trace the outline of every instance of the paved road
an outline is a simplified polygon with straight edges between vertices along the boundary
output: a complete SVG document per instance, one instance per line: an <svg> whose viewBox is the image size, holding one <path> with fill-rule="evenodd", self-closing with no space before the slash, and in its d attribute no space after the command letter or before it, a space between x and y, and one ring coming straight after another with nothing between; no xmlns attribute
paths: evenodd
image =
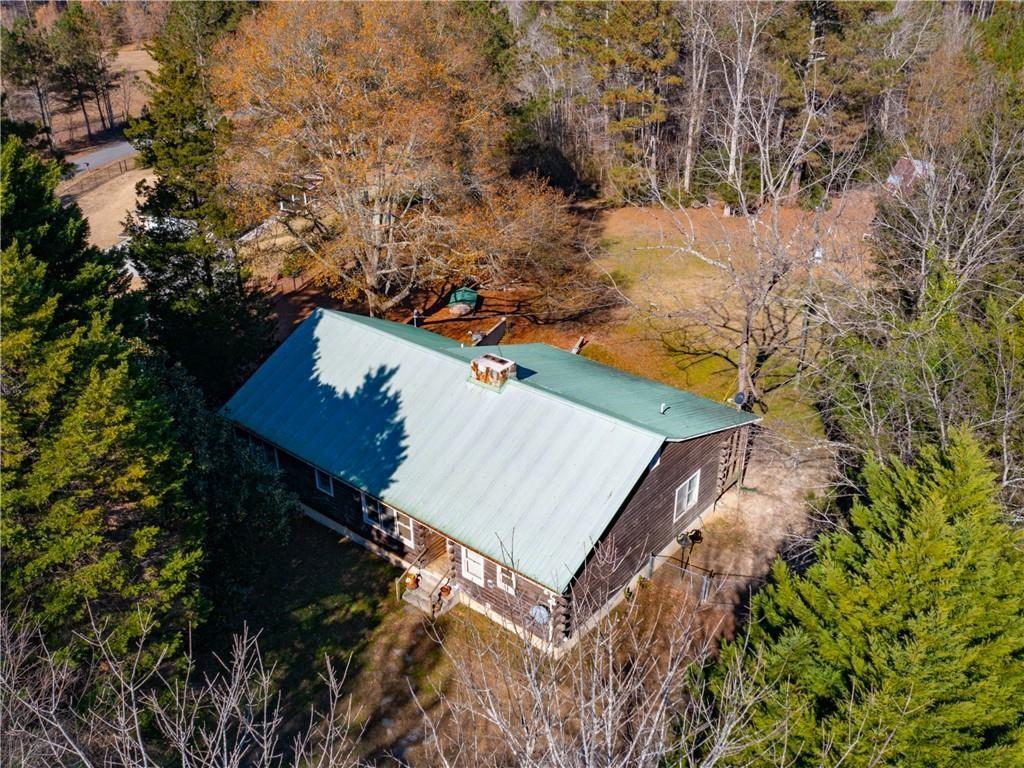
<svg viewBox="0 0 1024 768"><path fill-rule="evenodd" d="M92 152L82 155L75 159L76 174L87 170L99 168L131 155L136 151L128 141L118 141L104 146Z"/></svg>

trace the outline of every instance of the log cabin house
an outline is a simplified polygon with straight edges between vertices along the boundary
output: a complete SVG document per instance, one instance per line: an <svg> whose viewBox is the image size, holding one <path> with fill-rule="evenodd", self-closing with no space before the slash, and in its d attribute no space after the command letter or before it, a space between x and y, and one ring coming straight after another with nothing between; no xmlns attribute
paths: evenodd
<svg viewBox="0 0 1024 768"><path fill-rule="evenodd" d="M469 347L425 330L383 320L318 309L284 342L223 407L222 415L286 477L308 515L403 567L403 598L434 616L461 602L548 648L564 647L596 612L611 606L660 554L672 548L729 487L741 479L753 415L540 343Z"/></svg>

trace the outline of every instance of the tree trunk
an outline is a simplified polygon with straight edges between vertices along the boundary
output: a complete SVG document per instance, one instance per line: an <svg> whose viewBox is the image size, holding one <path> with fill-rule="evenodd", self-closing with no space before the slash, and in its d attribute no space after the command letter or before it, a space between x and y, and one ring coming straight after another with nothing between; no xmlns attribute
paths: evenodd
<svg viewBox="0 0 1024 768"><path fill-rule="evenodd" d="M41 120L46 136L47 145L52 152L54 148L53 137L53 128L51 118L49 112L47 96L45 92L38 81L35 81L34 86L38 102Z"/></svg>
<svg viewBox="0 0 1024 768"><path fill-rule="evenodd" d="M803 163L801 162L796 164L793 173L788 194L788 201L792 204L796 204L801 187L803 172Z"/></svg>
<svg viewBox="0 0 1024 768"><path fill-rule="evenodd" d="M112 102L111 100L109 88L104 88L103 93L103 98L108 118L108 123L112 129L116 124Z"/></svg>
<svg viewBox="0 0 1024 768"><path fill-rule="evenodd" d="M730 135L727 176L727 180L731 183L736 184L736 179L739 131L739 126L741 115L741 105L737 104L734 109L730 130Z"/></svg>
<svg viewBox="0 0 1024 768"><path fill-rule="evenodd" d="M103 130L106 130L111 127L107 123L100 97L99 90L94 90L94 99Z"/></svg>
<svg viewBox="0 0 1024 768"><path fill-rule="evenodd" d="M202 256L203 276L203 281L208 289L212 289L214 284L213 268L212 259L207 255Z"/></svg>
<svg viewBox="0 0 1024 768"><path fill-rule="evenodd" d="M696 143L699 132L700 115L703 108L702 103L698 105L696 98L691 107L690 114L688 119L684 158L683 189L688 195L691 191L692 176Z"/></svg>
<svg viewBox="0 0 1024 768"><path fill-rule="evenodd" d="M739 346L739 358L737 366L737 391L743 395L743 401L740 406L745 409L749 405L748 401L750 397L747 384L748 380L748 371L749 339L745 334Z"/></svg>
<svg viewBox="0 0 1024 768"><path fill-rule="evenodd" d="M45 130L52 130L46 99L45 93L37 81L34 86L38 102L41 121Z"/></svg>
<svg viewBox="0 0 1024 768"><path fill-rule="evenodd" d="M93 134L91 130L91 124L88 117L84 96L80 95L78 99L79 105L83 115L88 137L92 140Z"/></svg>

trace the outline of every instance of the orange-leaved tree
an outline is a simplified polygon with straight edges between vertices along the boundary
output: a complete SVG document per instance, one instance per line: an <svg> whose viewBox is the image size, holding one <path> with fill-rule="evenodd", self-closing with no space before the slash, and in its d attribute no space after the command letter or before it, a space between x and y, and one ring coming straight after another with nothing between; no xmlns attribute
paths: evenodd
<svg viewBox="0 0 1024 768"><path fill-rule="evenodd" d="M567 270L560 260L574 247L575 235L563 198L535 179L510 180L504 151L506 90L483 54L482 38L469 17L454 6L439 4L295 4L271 4L244 22L224 47L215 75L215 91L235 124L231 144L224 157L224 180L247 205L254 221L277 212L305 248L310 276L344 299L364 300L371 314L382 314L406 299L415 288L437 288L464 279L508 285Z"/></svg>

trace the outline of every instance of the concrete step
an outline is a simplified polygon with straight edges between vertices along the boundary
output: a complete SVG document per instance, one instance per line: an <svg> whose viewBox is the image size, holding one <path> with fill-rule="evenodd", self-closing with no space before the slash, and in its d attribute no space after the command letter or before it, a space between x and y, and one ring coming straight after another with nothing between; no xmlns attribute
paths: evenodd
<svg viewBox="0 0 1024 768"><path fill-rule="evenodd" d="M446 599L441 598L438 591L439 585L446 577L426 571L421 571L419 585L416 589L405 589L402 595L403 600L428 615L436 617L445 614L458 600L454 592Z"/></svg>

